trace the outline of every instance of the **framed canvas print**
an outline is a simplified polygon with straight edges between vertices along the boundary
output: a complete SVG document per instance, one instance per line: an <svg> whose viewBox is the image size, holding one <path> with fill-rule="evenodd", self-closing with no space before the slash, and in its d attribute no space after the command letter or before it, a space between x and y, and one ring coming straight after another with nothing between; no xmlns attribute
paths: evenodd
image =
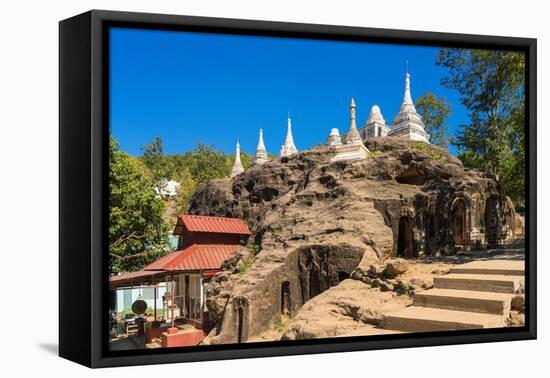
<svg viewBox="0 0 550 378"><path fill-rule="evenodd" d="M532 39L101 11L92 11L60 22L60 356L91 367L98 367L529 339L536 338L536 179L535 175L536 41Z"/></svg>

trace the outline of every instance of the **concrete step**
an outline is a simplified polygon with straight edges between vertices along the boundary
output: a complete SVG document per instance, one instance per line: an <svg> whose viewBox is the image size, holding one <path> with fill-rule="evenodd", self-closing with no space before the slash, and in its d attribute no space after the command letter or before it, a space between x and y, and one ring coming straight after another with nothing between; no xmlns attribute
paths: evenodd
<svg viewBox="0 0 550 378"><path fill-rule="evenodd" d="M153 343L149 343L145 344L145 349L154 349L161 348L161 344L160 343L152 342Z"/></svg>
<svg viewBox="0 0 550 378"><path fill-rule="evenodd" d="M460 290L448 289L439 289L435 288L415 294L413 305L418 306L434 308L490 314L507 315L510 310L510 306L512 294L495 293L483 291Z"/></svg>
<svg viewBox="0 0 550 378"><path fill-rule="evenodd" d="M518 276L525 276L525 265L524 261L506 260L490 260L488 261L475 261L457 266L450 269L450 273L473 274L507 275Z"/></svg>
<svg viewBox="0 0 550 378"><path fill-rule="evenodd" d="M178 328L178 330L186 331L190 330L194 330L196 329L193 325L187 324L182 324L180 325L176 325L176 328Z"/></svg>
<svg viewBox="0 0 550 378"><path fill-rule="evenodd" d="M436 277L434 277L434 287L441 289L451 289L462 290L481 291L499 293L507 293L514 294L523 281L524 277L520 276L502 275L465 274L459 273L452 273L447 275Z"/></svg>
<svg viewBox="0 0 550 378"><path fill-rule="evenodd" d="M387 329L408 332L424 332L454 330L469 329L492 328L499 328L505 326L504 316L498 315L440 309L412 306L399 311L385 315L383 321L383 327Z"/></svg>

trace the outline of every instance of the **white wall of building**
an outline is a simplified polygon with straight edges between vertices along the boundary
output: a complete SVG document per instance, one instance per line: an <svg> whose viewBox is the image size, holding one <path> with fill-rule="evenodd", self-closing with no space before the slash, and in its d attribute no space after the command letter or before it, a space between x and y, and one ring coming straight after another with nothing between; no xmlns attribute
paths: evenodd
<svg viewBox="0 0 550 378"><path fill-rule="evenodd" d="M148 308L154 308L154 288L146 287L140 287L138 288L130 288L120 289L116 291L116 311L117 313L130 310L133 303L138 299L146 300ZM165 283L160 283L157 292L157 309L162 309L163 303L162 297L166 292Z"/></svg>

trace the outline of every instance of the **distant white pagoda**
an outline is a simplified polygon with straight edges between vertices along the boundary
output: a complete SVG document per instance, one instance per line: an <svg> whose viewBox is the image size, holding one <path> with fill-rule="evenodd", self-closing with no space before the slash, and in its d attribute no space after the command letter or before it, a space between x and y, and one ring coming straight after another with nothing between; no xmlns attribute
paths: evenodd
<svg viewBox="0 0 550 378"><path fill-rule="evenodd" d="M390 129L386 124L385 120L378 105L373 105L370 112L369 116L366 122L364 127L359 130L359 132L363 140L365 141L369 138L374 137L382 137L387 136Z"/></svg>
<svg viewBox="0 0 550 378"><path fill-rule="evenodd" d="M291 156L292 155L298 153L298 151L294 143L292 133L291 121L290 114L288 114L287 125L287 132L284 145L281 146L280 152L280 156L283 157Z"/></svg>
<svg viewBox="0 0 550 378"><path fill-rule="evenodd" d="M344 144L335 147L336 155L331 159L331 163L337 161L366 159L368 157L369 151L364 145L356 125L356 108L354 99L352 97L350 104L350 128Z"/></svg>
<svg viewBox="0 0 550 378"><path fill-rule="evenodd" d="M331 147L339 146L342 145L342 142L340 134L338 128L332 128L328 137L327 138L327 145Z"/></svg>
<svg viewBox="0 0 550 378"><path fill-rule="evenodd" d="M269 161L269 160L263 139L263 131L260 127L259 132L259 137L258 144L256 150L256 152L253 158L252 163L254 165L260 165L265 163Z"/></svg>
<svg viewBox="0 0 550 378"><path fill-rule="evenodd" d="M237 140L236 148L235 159L231 172L230 177L234 177L244 172L244 168L241 161L240 152L240 145L238 141Z"/></svg>
<svg viewBox="0 0 550 378"><path fill-rule="evenodd" d="M410 86L410 75L407 69L405 77L405 85L403 101L399 112L394 118L391 130L388 132L388 136L401 137L424 142L429 143L429 134L425 131L425 127L421 119L421 117L417 112L411 97Z"/></svg>

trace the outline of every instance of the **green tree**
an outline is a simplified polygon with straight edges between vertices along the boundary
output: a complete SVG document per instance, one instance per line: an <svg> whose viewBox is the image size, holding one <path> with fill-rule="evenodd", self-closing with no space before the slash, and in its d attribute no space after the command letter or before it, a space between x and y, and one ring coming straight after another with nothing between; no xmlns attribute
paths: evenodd
<svg viewBox="0 0 550 378"><path fill-rule="evenodd" d="M199 142L195 149L184 154L178 171L186 167L198 185L210 179L217 179L229 177L235 156L226 154L220 151L215 150L214 146ZM251 164L252 156L248 154L241 152L241 162L246 170Z"/></svg>
<svg viewBox="0 0 550 378"><path fill-rule="evenodd" d="M149 168L154 185L159 194L163 190L167 177L168 179L169 168L167 161L164 157L163 152L163 143L161 138L157 136L149 143L142 147L143 155L142 159L145 165Z"/></svg>
<svg viewBox="0 0 550 378"><path fill-rule="evenodd" d="M148 177L145 169L140 163L124 152L119 150L117 142L111 137L110 142L110 160L109 183L110 187L109 216L109 236L110 272L114 273L139 270L145 265L160 257L166 252L168 244L167 228L163 219L164 205L161 199L155 193L153 189L153 181Z"/></svg>
<svg viewBox="0 0 550 378"><path fill-rule="evenodd" d="M199 141L195 149L187 152L184 156L189 171L198 184L211 179L222 178L229 175L231 167L229 164L229 160L223 152L216 151L212 145L205 144Z"/></svg>
<svg viewBox="0 0 550 378"><path fill-rule="evenodd" d="M441 80L444 86L457 90L461 96L461 102L469 112L470 124L461 125L457 137L456 143L462 153L465 164L476 164L496 177L507 195L520 205L524 199L524 181L525 177L524 160L525 143L524 136L525 124L524 119L525 53L496 50L482 50L445 48L440 51L436 59L437 65L446 68L449 73Z"/></svg>
<svg viewBox="0 0 550 378"><path fill-rule="evenodd" d="M437 97L432 93L428 92L419 97L416 102L416 107L423 120L426 127L426 131L430 136L430 143L447 148L449 144L452 140L448 136L449 127L445 123L451 112L451 107L450 103L446 101L444 97Z"/></svg>
<svg viewBox="0 0 550 378"><path fill-rule="evenodd" d="M464 166L471 168L475 168L482 169L483 167L483 162L481 157L472 151L470 150L467 150L463 151L458 154L458 158L463 162Z"/></svg>
<svg viewBox="0 0 550 378"><path fill-rule="evenodd" d="M178 214L184 214L188 212L189 208L190 200L195 191L197 187L197 183L191 174L188 169L184 168L179 172L178 172L174 178L180 185L178 191L178 195L176 199L176 207Z"/></svg>

